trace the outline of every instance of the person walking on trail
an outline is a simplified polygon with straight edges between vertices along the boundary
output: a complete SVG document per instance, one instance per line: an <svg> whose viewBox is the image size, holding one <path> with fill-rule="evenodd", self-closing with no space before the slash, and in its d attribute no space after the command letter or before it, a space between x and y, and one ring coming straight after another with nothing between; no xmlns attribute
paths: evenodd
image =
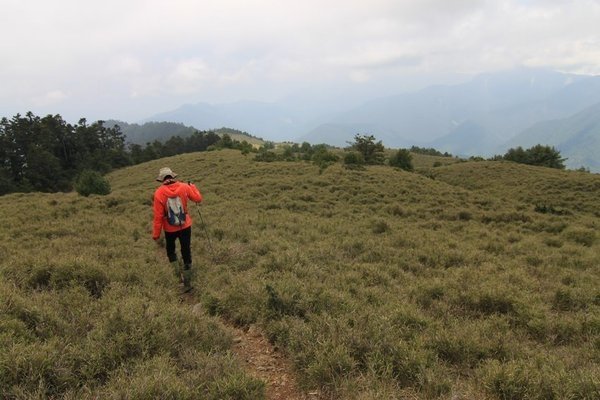
<svg viewBox="0 0 600 400"><path fill-rule="evenodd" d="M188 209L188 201L201 202L203 198L197 187L191 183L187 184L176 180L177 174L167 167L160 169L157 179L161 184L154 193L153 210L153 230L152 237L156 241L160 238L161 230L164 230L167 255L176 275L184 285L184 291L188 292L193 289L191 283L193 274L192 267L191 242L191 231L192 219ZM177 238L180 244L183 269L178 260L176 250L176 242Z"/></svg>

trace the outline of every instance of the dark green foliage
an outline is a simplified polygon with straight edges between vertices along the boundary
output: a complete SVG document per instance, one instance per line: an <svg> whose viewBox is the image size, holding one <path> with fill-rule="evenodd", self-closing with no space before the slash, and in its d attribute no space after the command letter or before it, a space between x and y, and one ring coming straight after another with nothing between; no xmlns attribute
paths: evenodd
<svg viewBox="0 0 600 400"><path fill-rule="evenodd" d="M414 168L412 162L412 156L408 150L404 149L400 149L389 159L390 166L394 167L408 171L412 171Z"/></svg>
<svg viewBox="0 0 600 400"><path fill-rule="evenodd" d="M211 131L196 131L187 137L175 136L171 137L163 143L159 140L155 140L151 143L149 142L144 146L137 144L129 144L129 150L132 163L136 164L156 159L174 155L193 152L204 151L215 148L225 148L225 145L240 143L232 141L230 137L223 143L220 136Z"/></svg>
<svg viewBox="0 0 600 400"><path fill-rule="evenodd" d="M329 151L327 145L319 145L313 146L313 150L311 160L315 165L319 166L321 172L330 165L338 161L339 157L334 153Z"/></svg>
<svg viewBox="0 0 600 400"><path fill-rule="evenodd" d="M270 162L279 161L280 159L276 153L272 151L268 151L264 150L266 151L259 151L254 158L254 161L266 162Z"/></svg>
<svg viewBox="0 0 600 400"><path fill-rule="evenodd" d="M366 164L372 165L383 164L384 160L384 147L381 141L375 143L375 137L372 135L362 135L356 134L354 138L354 142L351 144L351 148L356 151L362 154L363 157Z"/></svg>
<svg viewBox="0 0 600 400"><path fill-rule="evenodd" d="M346 153L343 159L344 164L347 168L354 169L361 169L365 163L364 158L362 154L356 151L352 151L347 153Z"/></svg>
<svg viewBox="0 0 600 400"><path fill-rule="evenodd" d="M460 211L457 215L458 220L464 221L468 221L472 219L472 214L468 211L463 211Z"/></svg>
<svg viewBox="0 0 600 400"><path fill-rule="evenodd" d="M0 122L0 195L18 191L26 192L31 191L53 192L70 190L74 179L82 170L90 170L106 173L113 169L188 152L206 151L210 148L233 148L248 152L253 148L248 143L235 141L226 133L221 137L213 131L202 132L193 130L191 134L182 125L174 131L171 123L151 123L149 139L155 137L164 137L165 132L176 132L164 142L155 139L144 146L134 142L125 147L125 136L115 122L108 124L101 120L89 125L84 118L75 125L67 124L60 115L51 115L41 118L29 112L23 117L18 114L10 120L3 118Z"/></svg>
<svg viewBox="0 0 600 400"><path fill-rule="evenodd" d="M372 229L373 233L377 234L381 234L386 232L390 230L388 223L382 220L378 220L378 221L373 222Z"/></svg>
<svg viewBox="0 0 600 400"><path fill-rule="evenodd" d="M253 147L249 142L245 140L241 141L235 140L227 133L223 133L221 137L217 142L210 146L209 145L210 149L235 149L239 150L244 154L254 151ZM263 144L262 149L265 150L272 147L267 143ZM195 151L201 151L200 149ZM229 129L225 131L230 131Z"/></svg>
<svg viewBox="0 0 600 400"><path fill-rule="evenodd" d="M106 122L106 126L111 127L119 126L126 138L127 142L134 144L144 144L155 140L164 141L171 137L176 136L184 138L192 135L196 130L181 123L169 122L147 122L141 125L139 124L130 124L122 121L108 120Z"/></svg>
<svg viewBox="0 0 600 400"><path fill-rule="evenodd" d="M65 122L60 115L51 115L41 118L29 112L23 117L18 114L10 120L3 118L0 122L0 195L15 191L38 191L49 192L70 190L73 178L85 169L95 170L103 173L131 164L124 145L124 138L118 126L107 128L101 120L90 125L82 118L77 125L72 125Z"/></svg>
<svg viewBox="0 0 600 400"><path fill-rule="evenodd" d="M566 159L560 157L560 152L553 147L549 146L544 146L539 144L525 150L521 147L513 148L509 149L502 158L505 160L520 163L539 166L561 169L565 168L564 162Z"/></svg>
<svg viewBox="0 0 600 400"><path fill-rule="evenodd" d="M452 157L451 153L445 152L443 153L433 148L424 148L416 146L412 146L410 149L410 152L420 154L435 156L446 157Z"/></svg>
<svg viewBox="0 0 600 400"><path fill-rule="evenodd" d="M75 187L76 190L80 195L88 197L91 194L106 195L110 193L111 191L110 183L99 173L95 171L89 170L84 170L79 176L76 182Z"/></svg>
<svg viewBox="0 0 600 400"><path fill-rule="evenodd" d="M550 214L559 215L569 215L572 213L567 210L559 208L557 208L551 205L547 204L540 203L535 205L534 210L535 211L537 212L546 214L546 213Z"/></svg>
<svg viewBox="0 0 600 400"><path fill-rule="evenodd" d="M273 143L269 142L259 148L257 155L254 158L255 161L267 162L282 161L298 161L296 160L312 161L315 165L319 166L321 172L330 165L338 161L339 157L334 152L330 151L331 147L324 144L311 145L305 141L301 146L297 144L283 146L283 152L278 149L274 149Z"/></svg>

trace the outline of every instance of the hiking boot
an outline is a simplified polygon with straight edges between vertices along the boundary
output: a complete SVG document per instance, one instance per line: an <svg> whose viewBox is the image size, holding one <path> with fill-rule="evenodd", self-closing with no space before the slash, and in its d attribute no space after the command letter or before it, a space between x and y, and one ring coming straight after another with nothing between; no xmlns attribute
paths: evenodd
<svg viewBox="0 0 600 400"><path fill-rule="evenodd" d="M191 264L185 264L183 267L182 276L183 280L184 290L185 293L190 292L193 288L191 284L192 282L192 268Z"/></svg>

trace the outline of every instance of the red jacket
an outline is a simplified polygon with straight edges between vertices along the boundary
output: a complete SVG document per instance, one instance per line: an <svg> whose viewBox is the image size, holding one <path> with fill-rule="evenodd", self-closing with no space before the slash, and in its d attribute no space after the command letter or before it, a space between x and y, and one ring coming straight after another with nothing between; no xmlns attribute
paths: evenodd
<svg viewBox="0 0 600 400"><path fill-rule="evenodd" d="M153 239L158 239L162 229L166 232L173 232L187 228L192 225L192 220L191 215L188 210L188 199L197 203L202 201L203 197L194 184L187 184L177 181L164 184L157 188L154 194L153 211L154 215L153 222ZM184 210L187 215L185 224L175 226L169 224L166 215L166 203L168 198L180 196Z"/></svg>

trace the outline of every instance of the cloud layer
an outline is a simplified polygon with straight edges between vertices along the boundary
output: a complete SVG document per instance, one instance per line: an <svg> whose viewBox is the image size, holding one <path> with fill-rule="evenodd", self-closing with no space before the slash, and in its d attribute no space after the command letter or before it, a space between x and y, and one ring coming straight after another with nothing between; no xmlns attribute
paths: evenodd
<svg viewBox="0 0 600 400"><path fill-rule="evenodd" d="M0 94L0 110L4 116L29 110L102 118L115 117L132 120L188 102L206 101L215 102L242 99L272 100L299 90L333 84L407 88L416 82L435 82L436 77L458 74L471 74L520 66L545 67L586 74L600 74L600 34L596 24L600 19L600 0L502 0L431 0L411 1L377 0L283 1L269 0L171 1L143 0L88 2L71 0L41 1L4 0L0 20L0 50L3 55L0 72L3 89Z"/></svg>

